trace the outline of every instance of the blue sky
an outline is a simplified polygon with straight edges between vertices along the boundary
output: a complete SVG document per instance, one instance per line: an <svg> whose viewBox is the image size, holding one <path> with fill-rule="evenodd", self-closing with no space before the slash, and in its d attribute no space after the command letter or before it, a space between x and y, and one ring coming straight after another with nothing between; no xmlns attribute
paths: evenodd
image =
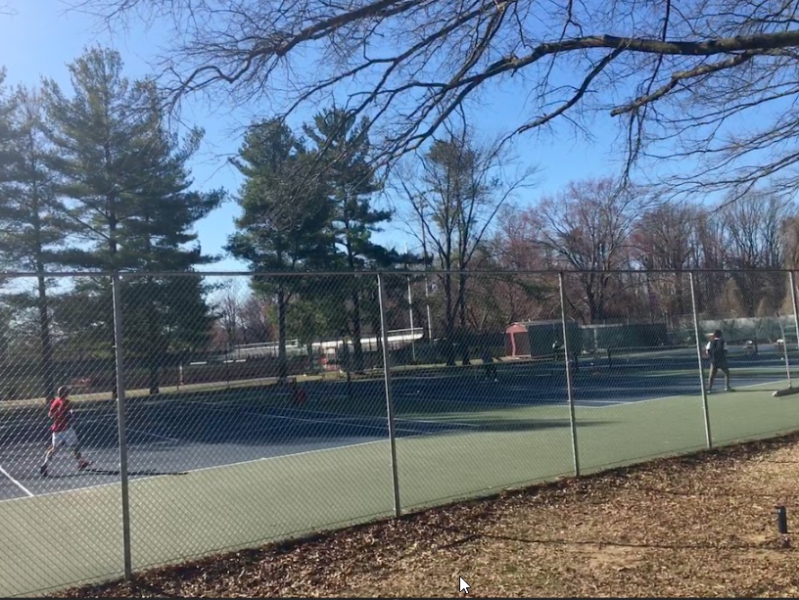
<svg viewBox="0 0 799 600"><path fill-rule="evenodd" d="M114 48L122 54L128 77L133 78L154 72L150 64L168 40L166 30L157 26L149 29L133 23L125 33L117 32L112 38L90 17L66 10L59 0L0 0L0 5L10 5L15 15L0 15L0 64L7 69L7 84L36 85L42 76L50 77L69 90L67 63L78 57L87 46L99 45ZM570 128L558 128L550 135L526 137L518 141L514 151L527 162L538 167L537 186L518 199L521 205L533 202L542 195L556 192L571 180L609 175L617 172L620 156L611 153L616 130L610 117L599 117L592 124L591 133L597 141L592 143L574 135ZM204 147L191 165L197 189L223 187L233 192L239 188L240 176L225 162L224 155L234 155L240 144L240 127L246 124L248 115L258 113L253 106L236 113L208 105L201 99L187 101L184 118L206 129ZM475 117L474 126L487 136L506 131L522 121L520 99L510 91L496 91L482 99L486 109ZM229 234L233 232L238 207L231 201L199 223L197 229L204 251L220 255ZM386 231L377 235L377 241L402 248L406 242L413 246L398 222L386 226ZM220 262L205 269L222 270L243 270L247 265L225 256Z"/></svg>

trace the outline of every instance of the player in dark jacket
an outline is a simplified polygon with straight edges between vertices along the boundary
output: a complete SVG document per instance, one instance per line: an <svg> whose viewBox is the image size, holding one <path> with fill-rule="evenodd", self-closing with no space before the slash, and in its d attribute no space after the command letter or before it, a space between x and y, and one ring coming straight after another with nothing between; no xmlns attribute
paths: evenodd
<svg viewBox="0 0 799 600"><path fill-rule="evenodd" d="M493 357L491 353L488 348L483 348L481 355L482 360L485 370L485 378L489 380L498 381L497 370Z"/></svg>
<svg viewBox="0 0 799 600"><path fill-rule="evenodd" d="M712 339L707 345L706 350L710 363L710 372L708 386L708 391L712 391L715 378L720 369L725 375L725 383L726 391L732 391L730 384L730 373L726 353L726 344L721 330L716 330Z"/></svg>

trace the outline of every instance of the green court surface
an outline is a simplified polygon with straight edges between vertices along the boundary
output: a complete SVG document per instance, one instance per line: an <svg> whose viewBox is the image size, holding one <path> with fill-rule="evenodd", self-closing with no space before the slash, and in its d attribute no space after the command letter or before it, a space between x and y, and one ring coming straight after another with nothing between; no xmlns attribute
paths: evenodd
<svg viewBox="0 0 799 600"><path fill-rule="evenodd" d="M380 440L197 470L178 475L156 476L130 481L133 568L138 569L178 561L211 552L255 546L260 543L388 516L394 512L389 442ZM480 420L504 423L495 430L412 436L397 439L401 505L405 511L574 474L568 406L539 405L487 409L479 413ZM0 595L28 595L81 582L117 577L122 574L122 538L119 484L101 486L0 502L0 529L4 533L0 557ZM579 457L583 474L656 457L704 449L705 431L701 396L679 396L598 407L576 406ZM709 396L713 443L718 445L774 435L799 428L799 395L773 399L771 392L788 384L777 380L728 393L719 392ZM476 417L474 408L467 413L436 414L434 418L456 420Z"/></svg>

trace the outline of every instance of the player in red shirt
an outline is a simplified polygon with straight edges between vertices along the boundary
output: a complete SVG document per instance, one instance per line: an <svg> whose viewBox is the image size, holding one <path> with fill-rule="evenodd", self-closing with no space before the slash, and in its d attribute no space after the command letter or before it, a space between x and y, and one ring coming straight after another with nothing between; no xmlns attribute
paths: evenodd
<svg viewBox="0 0 799 600"><path fill-rule="evenodd" d="M53 420L52 431L52 444L46 453L40 472L43 476L47 476L48 463L62 445L70 446L78 463L78 469L83 470L93 463L83 458L80 452L78 438L71 424L71 409L69 399L69 391L67 387L63 386L58 389L58 397L50 404L49 415Z"/></svg>
<svg viewBox="0 0 799 600"><path fill-rule="evenodd" d="M302 387L298 385L296 377L292 384L292 388L294 399L295 405L303 405L307 400L307 396L305 391Z"/></svg>

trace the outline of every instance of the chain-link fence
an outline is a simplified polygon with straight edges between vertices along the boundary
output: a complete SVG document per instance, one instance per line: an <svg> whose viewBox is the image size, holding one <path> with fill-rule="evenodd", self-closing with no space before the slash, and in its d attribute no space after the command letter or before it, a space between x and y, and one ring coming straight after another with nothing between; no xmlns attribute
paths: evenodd
<svg viewBox="0 0 799 600"><path fill-rule="evenodd" d="M116 409L109 393L114 383L114 325L110 277L88 276L77 278L18 278L6 280L0 295L0 509L0 529L4 534L0 550L0 589L3 596L29 593L78 580L111 576L123 573L124 564L121 514L119 432ZM68 428L63 414L54 433L49 403L64 384L72 388L75 400ZM48 457L53 437L72 446ZM96 464L86 467L84 460L92 460Z"/></svg>
<svg viewBox="0 0 799 600"><path fill-rule="evenodd" d="M410 272L312 274L49 274L45 276L0 275L0 528L0 593L19 596L80 582L124 575L138 569L392 515L460 498L799 428L799 406L788 393L798 389L799 346L795 278L791 272Z"/></svg>

